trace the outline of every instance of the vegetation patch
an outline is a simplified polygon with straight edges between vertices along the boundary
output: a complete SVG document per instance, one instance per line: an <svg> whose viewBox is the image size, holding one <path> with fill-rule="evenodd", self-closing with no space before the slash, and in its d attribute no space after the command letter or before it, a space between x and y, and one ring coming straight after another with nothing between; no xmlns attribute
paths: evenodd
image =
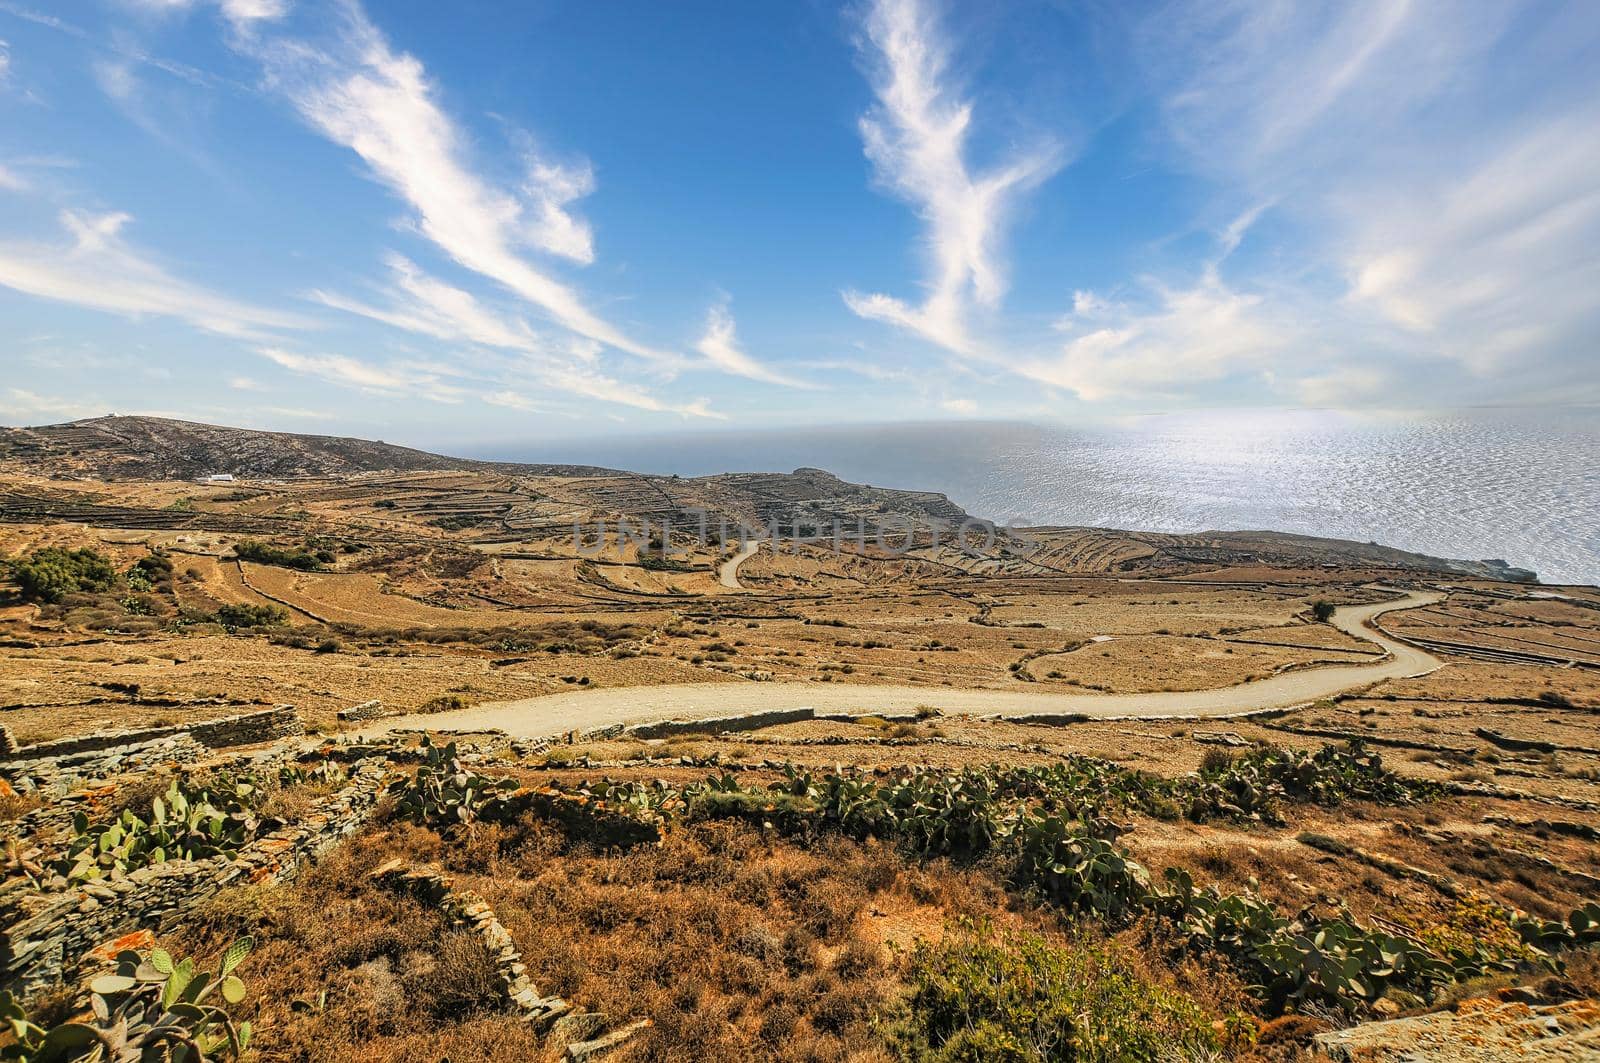
<svg viewBox="0 0 1600 1063"><path fill-rule="evenodd" d="M85 548L71 550L55 547L44 547L7 563L8 574L17 585L20 597L27 602L60 603L67 595L82 592L103 592L109 590L118 578L115 569L108 559L93 549Z"/></svg>
<svg viewBox="0 0 1600 1063"><path fill-rule="evenodd" d="M68 1063L79 1060L166 1061L173 1063L203 1063L207 1059L242 1057L251 1042L253 1030L250 1022L236 1022L228 1010L245 1000L247 986L233 973L248 956L254 944L245 937L226 948L214 972L199 972L192 958L176 961L161 948L144 952L125 950L115 955L115 970L91 981L92 1004L89 1017L46 1028L30 1019L27 1009L8 991L0 991L0 1017L6 1024L13 1043L0 1048L0 1058L45 1063Z"/></svg>
<svg viewBox="0 0 1600 1063"><path fill-rule="evenodd" d="M318 571L323 568L324 559L304 549L282 548L257 540L242 540L234 545L234 554L239 560L265 565L289 568L304 571Z"/></svg>
<svg viewBox="0 0 1600 1063"><path fill-rule="evenodd" d="M1059 1060L1105 1063L1211 1059L1219 1045L1204 1010L1188 996L1150 981L1124 947L1081 935L1061 940L1022 930L1001 934L986 925L969 923L937 944L920 942L910 956L908 996L884 1027L887 1038L901 1059L930 1063L1036 1063Z"/></svg>

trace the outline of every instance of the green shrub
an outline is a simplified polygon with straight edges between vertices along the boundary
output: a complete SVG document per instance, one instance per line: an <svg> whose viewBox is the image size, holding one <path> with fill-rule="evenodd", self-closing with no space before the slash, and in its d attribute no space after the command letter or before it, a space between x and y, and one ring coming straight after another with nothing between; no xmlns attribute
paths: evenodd
<svg viewBox="0 0 1600 1063"><path fill-rule="evenodd" d="M324 564L317 556L304 550L279 548L256 540L243 540L235 545L234 552L238 560L306 571L320 570Z"/></svg>
<svg viewBox="0 0 1600 1063"><path fill-rule="evenodd" d="M911 956L908 997L886 1025L888 1040L901 1058L929 1063L1040 1063L1051 1060L1113 1063L1212 1058L1216 1039L1200 1007L1184 994L1158 985L1139 974L1131 956L1118 946L1082 938L1060 942L1027 932L998 935L989 928L968 926L938 944L920 943Z"/></svg>
<svg viewBox="0 0 1600 1063"><path fill-rule="evenodd" d="M87 548L72 550L56 547L45 547L34 551L25 557L8 561L9 574L18 585L21 596L26 601L58 603L67 595L78 592L102 592L110 589L118 575L109 560L95 550Z"/></svg>
<svg viewBox="0 0 1600 1063"><path fill-rule="evenodd" d="M692 571L692 566L682 562L656 554L642 553L638 559L638 565L644 569L654 571L683 572Z"/></svg>
<svg viewBox="0 0 1600 1063"><path fill-rule="evenodd" d="M157 583L171 578L173 571L173 563L167 555L153 552L135 562L130 568L130 572L139 571L152 583Z"/></svg>
<svg viewBox="0 0 1600 1063"><path fill-rule="evenodd" d="M770 791L757 791L708 789L694 795L687 810L691 819L735 820L759 827L771 827L787 835L807 833L819 821L819 812L815 804L805 797Z"/></svg>
<svg viewBox="0 0 1600 1063"><path fill-rule="evenodd" d="M1438 787L1421 780L1408 780L1384 766L1381 756L1357 740L1326 746L1313 752L1260 745L1236 756L1208 750L1197 778L1182 781L1175 792L1191 820L1198 822L1220 817L1252 818L1272 823L1281 822L1277 806L1284 800L1334 807L1347 800L1366 800L1388 804L1403 804L1437 795Z"/></svg>
<svg viewBox="0 0 1600 1063"><path fill-rule="evenodd" d="M518 789L515 780L491 778L467 771L461 762L456 743L436 747L425 735L422 747L425 759L410 779L400 778L390 784L387 792L395 798L397 813L417 825L439 829L476 820L500 802L504 795Z"/></svg>
<svg viewBox="0 0 1600 1063"><path fill-rule="evenodd" d="M287 610L271 605L229 604L219 608L215 615L215 622L220 624L229 631L277 626L286 622L288 618Z"/></svg>
<svg viewBox="0 0 1600 1063"><path fill-rule="evenodd" d="M499 518L480 514L450 514L427 522L443 530L454 531L464 530L477 527L482 525L499 523Z"/></svg>

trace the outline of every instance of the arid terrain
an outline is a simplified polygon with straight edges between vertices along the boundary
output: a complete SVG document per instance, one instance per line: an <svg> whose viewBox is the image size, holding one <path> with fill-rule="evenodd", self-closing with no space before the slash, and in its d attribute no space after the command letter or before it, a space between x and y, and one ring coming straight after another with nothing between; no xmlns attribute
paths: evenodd
<svg viewBox="0 0 1600 1063"><path fill-rule="evenodd" d="M1005 1059L1549 1059L1600 1056L1600 933L1582 920L1600 897L1600 590L1550 585L1497 561L1438 559L1365 544L1254 531L1173 535L1084 528L999 529L936 494L852 485L820 470L678 479L592 468L474 463L366 441L277 436L135 417L0 432L0 555L21 563L0 602L0 766L10 847L8 979L59 1020L87 1005L85 944L195 954L209 967L236 937L255 941L233 1017L250 1020L257 1059ZM226 884L159 908L128 907L158 880L147 850L75 873L58 871L127 809L145 821L173 778L199 792L222 772L266 780L239 805L240 845L197 847ZM93 755L287 705L306 733L188 750ZM20 948L64 896L89 907L105 939L70 941L48 980ZM245 875L224 871L277 831L342 820L337 839L297 836ZM1548 1045L1515 1032L1538 1021ZM29 573L71 569L65 585Z"/></svg>

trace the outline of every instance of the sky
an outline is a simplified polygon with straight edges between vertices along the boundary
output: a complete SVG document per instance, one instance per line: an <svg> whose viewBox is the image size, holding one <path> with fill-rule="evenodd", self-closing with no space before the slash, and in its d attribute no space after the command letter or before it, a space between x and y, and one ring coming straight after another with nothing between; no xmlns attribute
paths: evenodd
<svg viewBox="0 0 1600 1063"><path fill-rule="evenodd" d="M882 0L846 4L560 3L549 0L0 0L0 424L41 424L113 412L431 444L952 418L1072 422L1185 409L1584 406L1600 399L1600 4L1576 2L999 0L984 5Z"/></svg>

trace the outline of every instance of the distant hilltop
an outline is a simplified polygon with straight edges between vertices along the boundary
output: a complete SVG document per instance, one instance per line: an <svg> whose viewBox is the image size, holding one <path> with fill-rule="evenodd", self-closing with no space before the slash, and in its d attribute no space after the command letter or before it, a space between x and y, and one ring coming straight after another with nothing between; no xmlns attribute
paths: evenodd
<svg viewBox="0 0 1600 1063"><path fill-rule="evenodd" d="M445 456L384 442L355 438L252 430L155 417L110 415L53 425L0 429L0 461L15 462L41 475L84 476L104 480L193 480L225 475L244 480L345 476L365 472L408 472L469 469L519 471L532 475L605 475L615 470L565 465L516 465Z"/></svg>
<svg viewBox="0 0 1600 1063"><path fill-rule="evenodd" d="M595 466L478 461L358 438L259 431L146 416L107 416L54 425L0 429L0 471L60 481L285 481L392 476L467 477L454 491L466 492L483 511L474 518L509 535L518 523L506 516L553 490L572 505L567 519L621 514L681 528L706 515L755 528L775 527L804 534L824 533L837 522L844 530L889 528L900 522L950 529L972 520L987 526L939 492L900 490L850 483L822 469L803 467L788 473L729 473L693 478L640 474ZM1005 535L998 554L978 563L958 550L943 563L955 566L998 565L1011 574L1142 570L1149 567L1258 564L1411 570L1498 581L1537 582L1535 573L1496 560L1460 560L1434 557L1367 543L1267 531L1214 531L1180 534L1108 529L1032 527L1015 536ZM54 500L22 491L0 500L0 519L142 522L177 519L171 514L93 513L84 499ZM220 516L197 513L182 517L197 527Z"/></svg>

